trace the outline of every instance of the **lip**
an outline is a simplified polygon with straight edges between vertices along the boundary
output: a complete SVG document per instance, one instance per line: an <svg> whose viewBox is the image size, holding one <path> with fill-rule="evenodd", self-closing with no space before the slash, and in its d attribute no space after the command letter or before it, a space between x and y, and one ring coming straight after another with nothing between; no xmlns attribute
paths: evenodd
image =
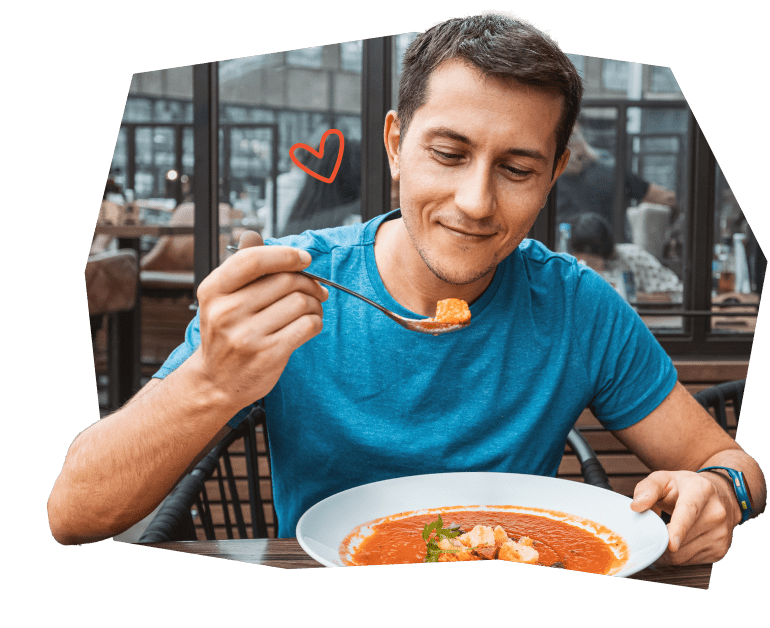
<svg viewBox="0 0 770 628"><path fill-rule="evenodd" d="M496 232L488 233L473 233L460 230L446 225L442 223L437 223L442 227L456 237L460 237L464 239L468 239L474 241L481 241L490 238L495 235Z"/></svg>

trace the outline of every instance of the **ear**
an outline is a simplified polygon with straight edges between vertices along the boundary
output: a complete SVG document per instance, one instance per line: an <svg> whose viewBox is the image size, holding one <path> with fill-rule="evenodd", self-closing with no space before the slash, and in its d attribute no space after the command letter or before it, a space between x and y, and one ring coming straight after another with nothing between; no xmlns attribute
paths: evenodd
<svg viewBox="0 0 770 628"><path fill-rule="evenodd" d="M570 158L571 152L569 148L565 148L565 150L563 154L559 160L551 182L551 187L562 174L566 168Z"/></svg>
<svg viewBox="0 0 770 628"><path fill-rule="evenodd" d="M384 140L385 146L388 156L391 175L394 180L400 180L399 147L401 137L400 130L400 124L396 112L391 109L386 116L384 130Z"/></svg>

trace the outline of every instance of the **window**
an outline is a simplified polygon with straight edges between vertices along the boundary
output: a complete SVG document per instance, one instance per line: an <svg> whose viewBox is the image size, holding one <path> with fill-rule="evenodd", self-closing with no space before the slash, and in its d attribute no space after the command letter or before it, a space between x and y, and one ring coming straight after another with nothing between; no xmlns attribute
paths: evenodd
<svg viewBox="0 0 770 628"><path fill-rule="evenodd" d="M237 218L245 225L258 230L266 237L278 237L311 229L335 226L360 220L360 170L362 41L288 51L283 62L274 55L264 55L224 62L219 68L220 200L235 210ZM334 183L326 184L312 177L291 161L290 150L295 144L302 143L318 150L322 136L328 129L339 129L344 137L343 160ZM336 136L330 136L322 159L315 158L309 151L298 149L295 155L311 169L325 168L331 158L330 173L339 150Z"/></svg>
<svg viewBox="0 0 770 628"><path fill-rule="evenodd" d="M567 172L557 183L531 234L553 248L560 247L561 224L568 223L573 236L575 221L589 212L601 215L608 224L613 244L626 251L625 265L646 263L630 281L623 263L602 269L609 281L625 295L668 351L682 355L748 355L767 262L720 167L714 158L669 68L569 54L586 87L579 127L586 148L575 150ZM315 209L301 219L289 220L294 203L311 178L292 163L288 151L299 142L318 148L323 132L334 127L345 135L345 155L354 156L355 188L361 190L360 147L364 41L354 41L218 62L219 100L220 202L231 210L232 229L250 226L272 236L360 220L361 212L350 198L339 211ZM190 198L194 162L193 137L192 67L137 74L133 78L110 174L121 194L155 204L142 210L145 219L160 222L170 219L170 209ZM386 107L395 108L404 51L418 33L404 33L390 38L392 86ZM398 185L391 184L389 208L399 207ZM578 177L582 149L591 176ZM369 150L382 150L378 137ZM363 100L375 98L373 85Z"/></svg>

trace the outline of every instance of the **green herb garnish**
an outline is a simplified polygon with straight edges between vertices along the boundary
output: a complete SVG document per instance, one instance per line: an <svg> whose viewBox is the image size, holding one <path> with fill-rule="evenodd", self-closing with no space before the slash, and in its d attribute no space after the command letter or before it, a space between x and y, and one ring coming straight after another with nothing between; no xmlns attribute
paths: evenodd
<svg viewBox="0 0 770 628"><path fill-rule="evenodd" d="M440 554L445 553L455 553L462 550L444 550L438 547L438 542L445 538L449 539L457 537L462 531L459 527L451 526L445 529L443 527L443 521L440 514L437 520L425 525L422 535L424 541L426 541L427 551L424 562L437 562ZM434 536L429 538L432 532Z"/></svg>

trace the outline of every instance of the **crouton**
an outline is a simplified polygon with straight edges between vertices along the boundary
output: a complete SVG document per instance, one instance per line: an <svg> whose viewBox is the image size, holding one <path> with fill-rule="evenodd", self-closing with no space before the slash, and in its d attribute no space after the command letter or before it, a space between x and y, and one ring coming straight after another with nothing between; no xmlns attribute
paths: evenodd
<svg viewBox="0 0 770 628"><path fill-rule="evenodd" d="M516 562L530 564L537 564L539 559L539 553L532 546L508 540L500 548L498 554L498 559L512 562Z"/></svg>

